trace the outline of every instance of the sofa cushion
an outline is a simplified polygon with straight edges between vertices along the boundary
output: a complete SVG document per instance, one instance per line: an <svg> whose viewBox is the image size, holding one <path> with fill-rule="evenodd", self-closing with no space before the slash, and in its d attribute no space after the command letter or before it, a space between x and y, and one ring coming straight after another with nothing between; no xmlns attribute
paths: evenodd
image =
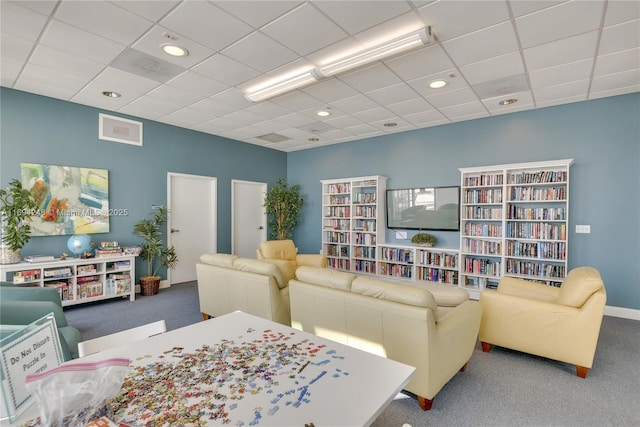
<svg viewBox="0 0 640 427"><path fill-rule="evenodd" d="M436 302L439 307L456 307L469 299L469 293L465 290L458 287L445 284L425 282L425 283L420 282L420 286L424 288L431 293Z"/></svg>
<svg viewBox="0 0 640 427"><path fill-rule="evenodd" d="M295 261L296 257L296 250L294 242L291 240L275 240L271 241L261 242L260 248L263 258L272 259L279 259L284 260Z"/></svg>
<svg viewBox="0 0 640 427"><path fill-rule="evenodd" d="M277 259L262 259L262 261L270 263L274 265L279 269L283 276L283 280L287 283L292 279L295 278L296 264L294 261L283 260Z"/></svg>
<svg viewBox="0 0 640 427"><path fill-rule="evenodd" d="M363 295L392 301L404 304L429 308L433 311L437 318L437 304L432 294L425 289L418 288L366 277L358 277L353 281L351 289L353 293L357 293Z"/></svg>
<svg viewBox="0 0 640 427"><path fill-rule="evenodd" d="M238 257L233 263L233 268L242 271L265 275L274 277L277 284L280 289L286 287L288 283L279 268L274 264L261 260Z"/></svg>
<svg viewBox="0 0 640 427"><path fill-rule="evenodd" d="M231 268L233 265L234 260L238 258L238 256L229 254L219 253L209 253L201 255L200 260L203 263L222 267Z"/></svg>
<svg viewBox="0 0 640 427"><path fill-rule="evenodd" d="M604 286L603 282L599 273L596 269L589 267L579 267L571 270L561 285L559 294L556 303L577 308L582 307L589 297L599 290Z"/></svg>
<svg viewBox="0 0 640 427"><path fill-rule="evenodd" d="M331 269L307 266L300 266L296 271L296 276L299 281L331 288L350 292L352 283L356 276L351 273L338 271Z"/></svg>

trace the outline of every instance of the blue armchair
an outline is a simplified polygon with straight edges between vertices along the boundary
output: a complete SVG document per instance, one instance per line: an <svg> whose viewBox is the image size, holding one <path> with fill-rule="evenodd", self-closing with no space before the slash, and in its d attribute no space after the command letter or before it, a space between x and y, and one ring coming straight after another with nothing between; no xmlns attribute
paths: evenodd
<svg viewBox="0 0 640 427"><path fill-rule="evenodd" d="M57 289L41 287L19 287L3 284L0 288L0 324L7 325L27 325L50 313L54 314L65 361L73 359L78 357L78 344L81 340L81 335L78 329L68 324L66 317L63 311L59 294Z"/></svg>

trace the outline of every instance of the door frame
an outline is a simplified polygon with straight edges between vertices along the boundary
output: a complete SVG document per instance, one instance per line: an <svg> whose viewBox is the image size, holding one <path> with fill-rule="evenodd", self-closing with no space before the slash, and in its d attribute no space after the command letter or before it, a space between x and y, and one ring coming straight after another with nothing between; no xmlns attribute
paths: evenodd
<svg viewBox="0 0 640 427"><path fill-rule="evenodd" d="M208 180L211 184L211 198L214 203L213 204L211 212L211 219L215 225L215 238L212 244L215 249L214 252L217 252L217 241L218 237L217 226L218 226L217 221L218 217L217 212L218 208L217 197L217 191L218 193L217 184L218 178L211 176L187 174L188 173L167 172L167 207L169 210L169 216L171 215L171 211L172 193L171 195L172 179L175 177L182 177L194 179ZM166 225L167 245L170 247L172 243L171 222L169 218ZM172 283L172 269L167 269L167 286L170 287Z"/></svg>
<svg viewBox="0 0 640 427"><path fill-rule="evenodd" d="M235 194L235 184L245 184L254 185L262 188L265 196L268 190L268 183L264 182L250 181L244 180L232 179L231 184L231 253L235 253ZM263 241L267 240L267 217L266 210L263 210L263 216L261 225L263 228L262 232L263 234L262 239Z"/></svg>

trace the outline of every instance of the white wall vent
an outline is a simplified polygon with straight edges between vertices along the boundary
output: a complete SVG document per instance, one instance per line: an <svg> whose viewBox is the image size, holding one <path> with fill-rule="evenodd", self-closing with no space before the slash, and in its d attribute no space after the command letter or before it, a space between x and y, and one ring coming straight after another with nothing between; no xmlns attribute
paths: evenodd
<svg viewBox="0 0 640 427"><path fill-rule="evenodd" d="M141 146L143 145L143 123L141 122L131 120L99 113L99 139Z"/></svg>

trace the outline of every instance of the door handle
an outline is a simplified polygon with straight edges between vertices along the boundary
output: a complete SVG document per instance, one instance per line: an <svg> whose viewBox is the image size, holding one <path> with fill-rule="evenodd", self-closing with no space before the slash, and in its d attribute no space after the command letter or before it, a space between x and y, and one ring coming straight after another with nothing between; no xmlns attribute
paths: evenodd
<svg viewBox="0 0 640 427"><path fill-rule="evenodd" d="M172 228L171 227L170 232L173 233L180 232L180 230Z"/></svg>
<svg viewBox="0 0 640 427"><path fill-rule="evenodd" d="M259 230L261 230L265 228L263 226L259 226L258 229Z"/></svg>

